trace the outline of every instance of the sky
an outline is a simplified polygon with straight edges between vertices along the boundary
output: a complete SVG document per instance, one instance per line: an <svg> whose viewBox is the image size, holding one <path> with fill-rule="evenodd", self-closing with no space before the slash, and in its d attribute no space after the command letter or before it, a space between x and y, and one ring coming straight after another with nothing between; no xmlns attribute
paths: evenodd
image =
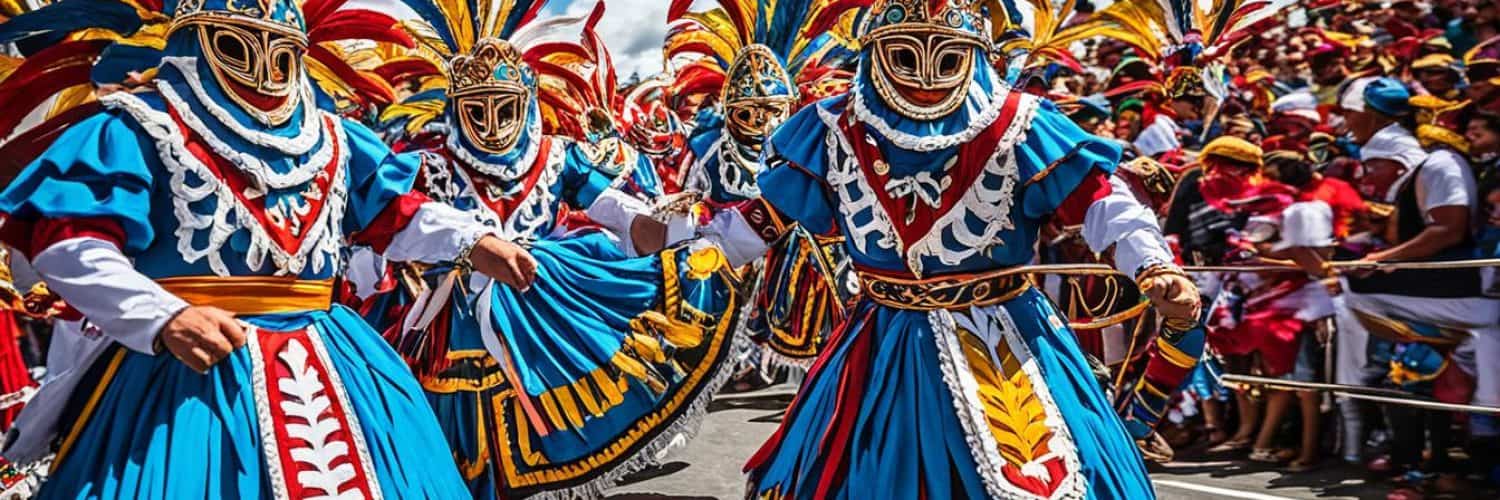
<svg viewBox="0 0 1500 500"><path fill-rule="evenodd" d="M607 0L605 14L597 28L600 35L605 41L615 62L619 78L623 81L637 71L644 78L663 70L661 47L666 33L666 14L670 0ZM593 7L595 0L550 0L542 15L584 15ZM413 13L397 0L351 0L346 8L371 8L389 13L395 17L416 17ZM711 4L711 0L697 0L701 4Z"/></svg>

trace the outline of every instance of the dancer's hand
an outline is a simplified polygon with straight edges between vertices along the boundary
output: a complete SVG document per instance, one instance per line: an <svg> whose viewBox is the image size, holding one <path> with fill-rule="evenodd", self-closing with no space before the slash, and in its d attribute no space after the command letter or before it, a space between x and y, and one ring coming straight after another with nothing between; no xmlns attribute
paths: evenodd
<svg viewBox="0 0 1500 500"><path fill-rule="evenodd" d="M525 249L518 245L503 240L490 234L477 242L470 254L470 261L476 270L510 286L514 289L521 291L528 290L536 277L536 262Z"/></svg>
<svg viewBox="0 0 1500 500"><path fill-rule="evenodd" d="M158 340L164 348L180 361L199 373L206 373L208 369L246 342L246 334L243 328L230 312L218 308L193 306L183 309L166 324L159 333Z"/></svg>
<svg viewBox="0 0 1500 500"><path fill-rule="evenodd" d="M1186 275L1173 273L1156 273L1142 278L1138 284L1140 289L1152 302L1161 315L1167 320L1197 321L1199 315L1200 305L1200 296L1195 284Z"/></svg>

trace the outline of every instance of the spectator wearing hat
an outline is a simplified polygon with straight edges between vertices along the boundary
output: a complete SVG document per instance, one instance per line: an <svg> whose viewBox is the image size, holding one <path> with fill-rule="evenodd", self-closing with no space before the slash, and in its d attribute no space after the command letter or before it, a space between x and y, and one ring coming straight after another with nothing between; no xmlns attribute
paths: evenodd
<svg viewBox="0 0 1500 500"><path fill-rule="evenodd" d="M1184 146L1182 140L1191 136L1183 125L1188 122L1201 122L1206 114L1209 97L1197 67L1180 67L1174 69L1165 80L1166 100L1165 104L1145 126L1133 143L1142 155L1159 158L1163 155L1180 149Z"/></svg>
<svg viewBox="0 0 1500 500"><path fill-rule="evenodd" d="M1389 78L1363 79L1350 86L1341 103L1349 115L1350 130L1361 147L1361 155L1365 168L1361 190L1370 201L1395 207L1383 237L1389 246L1365 256L1371 262L1429 261L1470 258L1475 250L1471 223L1477 214L1478 188L1465 156L1449 146L1423 151L1415 136L1400 123L1413 114L1408 90L1399 82ZM1478 360L1500 359L1500 301L1483 297L1481 275L1476 269L1409 269L1350 276L1344 281L1346 309L1340 311L1340 353L1362 353L1371 326L1362 319L1380 318L1412 321L1470 333L1459 350L1474 353ZM1500 405L1500 364L1486 362L1470 367L1477 382L1472 400L1481 405Z"/></svg>
<svg viewBox="0 0 1500 500"><path fill-rule="evenodd" d="M1283 95L1272 102L1269 109L1271 113L1267 125L1267 133L1273 136L1297 137L1306 138L1322 123L1323 117L1317 108L1318 104L1317 99L1310 91L1300 90Z"/></svg>
<svg viewBox="0 0 1500 500"><path fill-rule="evenodd" d="M1191 265L1222 264L1231 250L1224 235L1230 230L1242 228L1249 217L1236 202L1246 197L1261 182L1261 149L1253 143L1231 136L1222 136L1209 142L1200 153L1196 162L1183 172L1171 196L1163 233L1177 241L1183 261ZM1259 404L1245 392L1235 392L1239 426L1229 437L1211 450L1216 452L1249 449L1257 431ZM1200 291L1210 300L1220 292L1214 274L1198 274ZM1225 360L1236 372L1248 371L1249 356L1232 355ZM1215 422L1221 410L1217 402L1207 401L1204 410L1212 414Z"/></svg>
<svg viewBox="0 0 1500 500"><path fill-rule="evenodd" d="M1489 39L1467 52L1464 57L1468 86L1466 94L1472 105L1481 110L1500 113L1500 35Z"/></svg>
<svg viewBox="0 0 1500 500"><path fill-rule="evenodd" d="M1422 56L1411 64L1411 70L1419 85L1421 92L1451 102L1459 100L1462 96L1462 91L1460 87L1463 77L1457 66L1457 61L1453 56L1446 53L1433 53Z"/></svg>

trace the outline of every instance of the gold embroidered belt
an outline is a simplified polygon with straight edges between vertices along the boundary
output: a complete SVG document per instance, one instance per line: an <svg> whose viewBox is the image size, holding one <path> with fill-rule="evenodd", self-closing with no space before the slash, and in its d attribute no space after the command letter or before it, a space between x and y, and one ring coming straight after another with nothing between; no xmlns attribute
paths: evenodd
<svg viewBox="0 0 1500 500"><path fill-rule="evenodd" d="M891 277L863 271L858 271L863 293L879 304L900 309L925 311L941 309L956 309L997 304L1016 298L1033 286L1027 276L1015 268L981 273L938 276L924 279Z"/></svg>
<svg viewBox="0 0 1500 500"><path fill-rule="evenodd" d="M234 277L202 276L186 276L160 279L156 282L167 291L181 298L191 305L217 307L236 314L253 315L327 310L332 306L333 280L302 280L291 277L252 276Z"/></svg>

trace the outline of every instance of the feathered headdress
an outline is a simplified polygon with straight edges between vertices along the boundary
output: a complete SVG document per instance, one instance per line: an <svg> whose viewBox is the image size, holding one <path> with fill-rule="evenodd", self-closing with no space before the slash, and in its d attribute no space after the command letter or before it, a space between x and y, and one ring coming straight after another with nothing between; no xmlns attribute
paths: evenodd
<svg viewBox="0 0 1500 500"><path fill-rule="evenodd" d="M0 177L7 179L38 155L67 127L99 110L95 95L94 64L107 65L100 57L114 45L121 44L158 52L165 43L166 17L160 14L161 4L114 0L64 0L33 9L20 2L0 2L0 12L8 18L0 24L0 43L14 43L19 56L0 56L0 108L8 111L0 116ZM35 116L49 100L52 106L40 115L41 121L20 130L24 120ZM117 85L122 79L97 82Z"/></svg>
<svg viewBox="0 0 1500 500"><path fill-rule="evenodd" d="M671 82L665 74L641 82L626 94L620 116L620 121L624 129L624 135L631 144L643 153L658 155L671 155L685 147L685 131L680 121L669 105Z"/></svg>
<svg viewBox="0 0 1500 500"><path fill-rule="evenodd" d="M222 2L153 0L63 0L29 11L17 2L0 2L0 12L9 18L0 23L0 43L15 43L22 57L0 57L0 107L9 111L0 117L0 162L0 171L15 171L42 152L63 129L97 111L96 89L140 85L149 81L161 59L170 32L176 25L199 18L206 22L228 6ZM299 4L284 0L258 0L277 8L260 7L269 25L302 32L309 45L306 60L311 74L326 89L343 91L346 97L363 101L388 101L393 97L386 86L348 66L336 44L355 39L410 46L413 41L397 28L396 20L384 14L367 10L343 9L347 0L307 0ZM40 123L18 132L23 120L50 100L52 104Z"/></svg>
<svg viewBox="0 0 1500 500"><path fill-rule="evenodd" d="M540 41L525 48L523 53L526 61L538 74L538 96L544 133L562 135L590 142L616 134L620 127L617 118L620 102L617 94L618 78L610 53L595 29L604 12L604 1L598 1L587 17L581 19L583 25L579 41Z"/></svg>
<svg viewBox="0 0 1500 500"><path fill-rule="evenodd" d="M525 48L552 34L572 19L558 18L535 22L547 0L401 0L420 17L405 22L405 27L417 40L422 50L393 61L383 70L392 76L409 72L413 77L434 68L439 71L446 89L438 88L435 79L420 77L420 87L416 93L399 103L386 108L381 115L382 127L401 127L408 133L414 133L445 116L448 95L484 86L501 85L524 87L528 93L536 90L536 75L523 58ZM482 52L485 57L474 57Z"/></svg>
<svg viewBox="0 0 1500 500"><path fill-rule="evenodd" d="M354 57L349 47L351 41L373 41L377 46L414 47L415 42L396 19L384 13L366 9L345 9L348 0L304 0L302 6L307 24L309 45L306 59L308 72L325 92L337 98L347 99L360 106L384 106L392 103L397 96L389 82L371 68L359 68L361 59Z"/></svg>
<svg viewBox="0 0 1500 500"><path fill-rule="evenodd" d="M870 0L717 0L719 7L703 12L688 12L694 0L673 0L668 11L669 30L665 50L667 59L688 58L693 62L677 70L672 92L677 95L706 93L729 97L731 92L749 97L770 95L794 97L798 83L808 81L801 77L809 68L820 66L836 67L845 59L853 56L859 8L870 5Z"/></svg>

